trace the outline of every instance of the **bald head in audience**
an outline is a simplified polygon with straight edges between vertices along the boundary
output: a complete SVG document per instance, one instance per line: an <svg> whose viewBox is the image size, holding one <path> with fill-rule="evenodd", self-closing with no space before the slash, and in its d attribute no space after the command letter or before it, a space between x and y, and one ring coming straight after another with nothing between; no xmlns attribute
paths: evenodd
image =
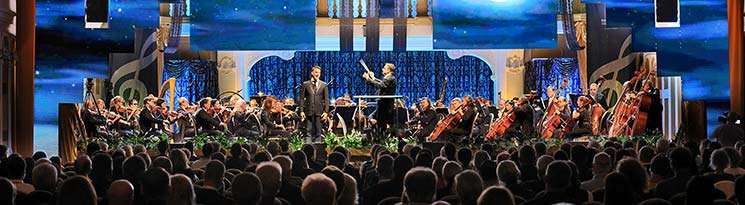
<svg viewBox="0 0 745 205"><path fill-rule="evenodd" d="M435 198L437 191L437 176L435 172L428 168L418 167L410 170L406 175L404 179L404 194L406 195L410 202L419 203L431 203Z"/></svg>
<svg viewBox="0 0 745 205"><path fill-rule="evenodd" d="M56 191L57 179L57 169L50 163L40 163L39 165L35 166L32 172L32 183L36 190L41 190L48 191L53 193Z"/></svg>
<svg viewBox="0 0 745 205"><path fill-rule="evenodd" d="M134 198L134 187L129 181L125 180L117 180L112 182L107 192L108 204L111 205L127 205L131 204Z"/></svg>
<svg viewBox="0 0 745 205"><path fill-rule="evenodd" d="M249 172L245 172L238 175L233 179L232 184L232 195L234 200L236 204L248 204L252 205L257 204L261 201L263 189L261 181L257 175Z"/></svg>
<svg viewBox="0 0 745 205"><path fill-rule="evenodd" d="M225 168L224 164L217 160L210 160L205 167L204 177L204 188L209 188L219 190L222 188L222 184L226 169Z"/></svg>
<svg viewBox="0 0 745 205"><path fill-rule="evenodd" d="M262 196L266 198L274 198L278 193L281 186L282 175L282 171L280 165L276 162L271 161L265 162L260 163L256 169L256 174L261 180L262 185L263 189L263 193Z"/></svg>
<svg viewBox="0 0 745 205"><path fill-rule="evenodd" d="M309 175L304 181L301 188L302 196L306 203L306 204L323 205L331 205L335 204L336 192L336 187L333 181L329 178L322 174L317 173Z"/></svg>
<svg viewBox="0 0 745 205"><path fill-rule="evenodd" d="M275 162L276 162L280 165L282 172L283 177L288 177L291 175L291 171L293 162L288 156L282 155L278 155L280 156L276 156L271 160Z"/></svg>

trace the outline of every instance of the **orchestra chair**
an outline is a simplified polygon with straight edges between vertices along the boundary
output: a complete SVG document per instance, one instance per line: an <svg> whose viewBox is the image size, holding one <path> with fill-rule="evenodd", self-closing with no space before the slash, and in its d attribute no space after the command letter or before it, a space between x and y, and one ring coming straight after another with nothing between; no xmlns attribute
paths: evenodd
<svg viewBox="0 0 745 205"><path fill-rule="evenodd" d="M733 181L725 180L726 181L721 181L714 184L714 187L719 190L723 192L727 197L727 198L731 198L735 193L735 184Z"/></svg>
<svg viewBox="0 0 745 205"><path fill-rule="evenodd" d="M472 126L471 130L469 134L469 139L474 140L476 139L474 138L478 136L474 136L474 133L478 134L478 132L474 132L475 129L479 127L478 126L476 123L476 119L477 120L480 114L481 113L476 113L476 114L473 120L472 121Z"/></svg>

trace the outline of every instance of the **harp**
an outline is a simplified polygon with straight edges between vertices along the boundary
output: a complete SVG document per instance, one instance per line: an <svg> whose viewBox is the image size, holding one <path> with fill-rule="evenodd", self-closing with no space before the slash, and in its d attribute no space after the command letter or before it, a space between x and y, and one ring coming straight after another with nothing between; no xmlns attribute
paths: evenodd
<svg viewBox="0 0 745 205"><path fill-rule="evenodd" d="M175 89L176 78L170 78L164 82L161 86L159 90L158 98L162 98L166 92L167 90L169 93L169 110L167 111L173 111L174 109ZM170 130L173 130L173 124L170 125Z"/></svg>

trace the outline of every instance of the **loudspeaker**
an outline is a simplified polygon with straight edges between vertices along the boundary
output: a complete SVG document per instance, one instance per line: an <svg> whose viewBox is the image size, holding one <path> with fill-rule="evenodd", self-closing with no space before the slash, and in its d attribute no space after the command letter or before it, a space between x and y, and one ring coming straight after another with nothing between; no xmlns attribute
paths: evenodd
<svg viewBox="0 0 745 205"><path fill-rule="evenodd" d="M86 24L85 28L108 28L109 12L109 0L86 0L85 5L86 5L85 10L85 20Z"/></svg>
<svg viewBox="0 0 745 205"><path fill-rule="evenodd" d="M680 13L679 0L655 0L655 27L680 27Z"/></svg>

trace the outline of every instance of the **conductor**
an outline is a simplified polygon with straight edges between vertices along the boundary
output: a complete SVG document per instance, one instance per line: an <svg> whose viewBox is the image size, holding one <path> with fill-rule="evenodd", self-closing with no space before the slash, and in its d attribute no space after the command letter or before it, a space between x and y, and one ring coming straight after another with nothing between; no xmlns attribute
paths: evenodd
<svg viewBox="0 0 745 205"><path fill-rule="evenodd" d="M300 104L300 117L306 119L306 129L307 135L306 142L312 141L319 142L322 140L323 132L322 119L326 117L329 109L329 92L327 84L319 79L321 74L321 67L315 65L312 69L311 74L312 78L302 84L302 86L299 100Z"/></svg>
<svg viewBox="0 0 745 205"><path fill-rule="evenodd" d="M383 79L378 79L375 77L373 72L365 72L362 77L366 79L368 84L374 85L377 89L376 95L395 95L397 83L394 74L395 66L390 63L386 63L382 69ZM390 98L383 98L378 100L377 107L374 118L371 122L379 129L385 130L394 122L394 99Z"/></svg>

